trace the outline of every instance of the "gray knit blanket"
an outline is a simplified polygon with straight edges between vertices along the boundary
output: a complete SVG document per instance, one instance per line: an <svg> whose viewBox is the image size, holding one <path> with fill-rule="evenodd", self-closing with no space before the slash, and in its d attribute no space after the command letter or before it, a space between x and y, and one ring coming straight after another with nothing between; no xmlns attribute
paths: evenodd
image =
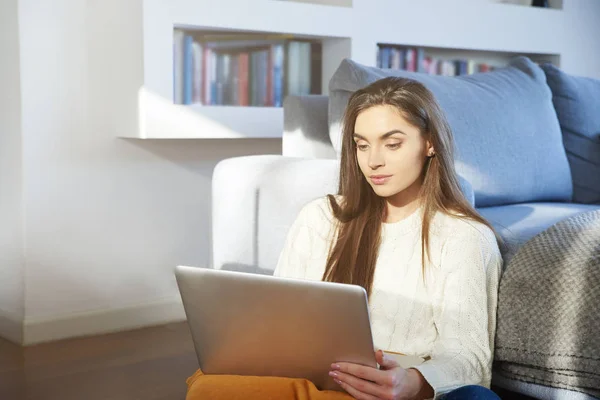
<svg viewBox="0 0 600 400"><path fill-rule="evenodd" d="M509 378L532 383L582 392L600 399L600 210L579 214L555 224L523 245L509 262L500 282L495 350L494 372Z"/></svg>

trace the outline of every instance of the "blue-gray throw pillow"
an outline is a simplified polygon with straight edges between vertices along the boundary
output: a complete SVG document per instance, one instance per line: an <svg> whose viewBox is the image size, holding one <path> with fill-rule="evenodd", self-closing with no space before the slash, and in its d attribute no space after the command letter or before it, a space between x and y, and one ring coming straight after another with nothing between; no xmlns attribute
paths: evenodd
<svg viewBox="0 0 600 400"><path fill-rule="evenodd" d="M553 101L557 114L562 132L564 145L570 165L573 183L573 201L579 203L591 203L600 204L600 80L570 75L550 64L542 65L553 95Z"/></svg>
<svg viewBox="0 0 600 400"><path fill-rule="evenodd" d="M572 196L572 184L569 166L563 145L560 127L552 102L552 96L542 69L526 57L517 57L509 65L490 72L454 77L438 76L365 66L348 59L344 60L334 74L329 84L329 124L331 140L339 156L341 149L341 120L351 93L379 79L389 76L400 76L420 81L433 92L445 113L452 128L456 143L456 167L459 174L469 181L474 189L476 207L539 201L570 201Z"/></svg>

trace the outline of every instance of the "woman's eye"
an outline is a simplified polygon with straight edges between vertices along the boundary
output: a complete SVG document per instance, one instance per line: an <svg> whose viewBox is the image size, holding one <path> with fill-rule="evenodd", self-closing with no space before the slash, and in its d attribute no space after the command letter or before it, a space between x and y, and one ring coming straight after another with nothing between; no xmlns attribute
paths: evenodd
<svg viewBox="0 0 600 400"><path fill-rule="evenodd" d="M400 148L401 144L402 143L394 143L392 144L388 144L386 147L392 150L396 150L396 149Z"/></svg>
<svg viewBox="0 0 600 400"><path fill-rule="evenodd" d="M362 144L357 144L357 149L361 151L366 151L368 147L368 145Z"/></svg>

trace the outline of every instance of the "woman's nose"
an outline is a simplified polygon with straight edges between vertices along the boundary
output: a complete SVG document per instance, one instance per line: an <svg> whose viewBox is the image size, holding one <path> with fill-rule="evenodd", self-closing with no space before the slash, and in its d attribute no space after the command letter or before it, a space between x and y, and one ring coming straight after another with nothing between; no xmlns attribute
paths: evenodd
<svg viewBox="0 0 600 400"><path fill-rule="evenodd" d="M382 153L376 150L372 150L369 155L368 164L371 169L375 169L380 167L385 164L383 158Z"/></svg>

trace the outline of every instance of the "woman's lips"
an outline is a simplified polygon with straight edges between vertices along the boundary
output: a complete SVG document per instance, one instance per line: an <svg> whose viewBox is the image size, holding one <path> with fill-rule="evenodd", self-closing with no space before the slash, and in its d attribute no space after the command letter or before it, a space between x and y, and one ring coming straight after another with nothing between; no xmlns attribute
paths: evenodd
<svg viewBox="0 0 600 400"><path fill-rule="evenodd" d="M382 185L386 183L392 176L393 175L371 175L370 178L373 184L378 185Z"/></svg>

